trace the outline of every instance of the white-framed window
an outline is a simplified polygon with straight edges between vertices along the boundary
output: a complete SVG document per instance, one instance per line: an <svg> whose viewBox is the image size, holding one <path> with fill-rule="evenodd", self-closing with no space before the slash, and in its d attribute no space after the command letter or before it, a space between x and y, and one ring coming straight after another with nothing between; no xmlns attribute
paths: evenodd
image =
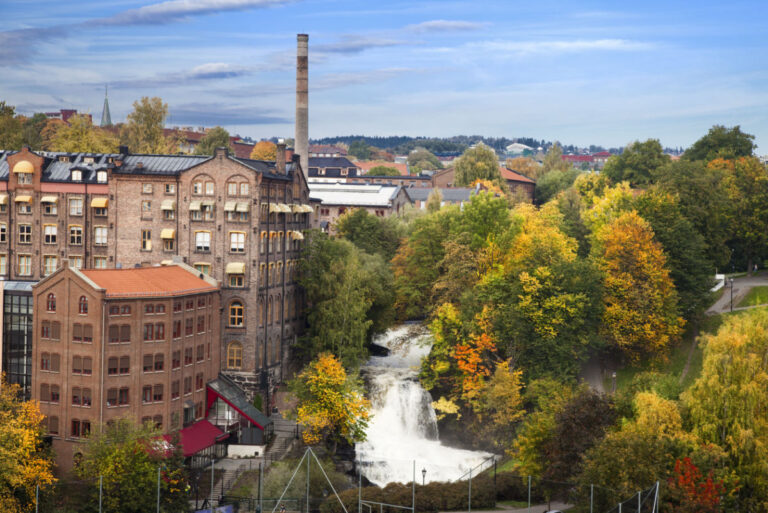
<svg viewBox="0 0 768 513"><path fill-rule="evenodd" d="M195 237L196 251L206 252L210 251L211 237L211 233L208 231L195 231Z"/></svg>
<svg viewBox="0 0 768 513"><path fill-rule="evenodd" d="M211 196L215 194L215 189L214 182L208 181L209 182L205 182L205 195Z"/></svg>
<svg viewBox="0 0 768 513"><path fill-rule="evenodd" d="M58 260L56 256L50 255L43 255L43 268L44 276L47 276L55 272L58 266Z"/></svg>
<svg viewBox="0 0 768 513"><path fill-rule="evenodd" d="M99 269L106 269L107 267L107 257L99 256L95 257L94 258L94 268Z"/></svg>
<svg viewBox="0 0 768 513"><path fill-rule="evenodd" d="M17 183L21 185L31 185L33 182L33 173L16 173L17 179Z"/></svg>
<svg viewBox="0 0 768 513"><path fill-rule="evenodd" d="M107 172L105 171L98 171L97 174L97 182L100 183L107 183Z"/></svg>
<svg viewBox="0 0 768 513"><path fill-rule="evenodd" d="M69 198L69 212L71 216L81 216L83 213L83 198Z"/></svg>
<svg viewBox="0 0 768 513"><path fill-rule="evenodd" d="M57 226L55 225L48 224L44 226L44 244L57 244Z"/></svg>
<svg viewBox="0 0 768 513"><path fill-rule="evenodd" d="M19 202L18 205L18 213L21 214L31 214L32 212L32 207L30 202Z"/></svg>
<svg viewBox="0 0 768 513"><path fill-rule="evenodd" d="M94 227L94 245L107 245L107 227Z"/></svg>
<svg viewBox="0 0 768 513"><path fill-rule="evenodd" d="M32 274L32 256L19 254L17 262L18 262L18 274L22 276L28 276Z"/></svg>
<svg viewBox="0 0 768 513"><path fill-rule="evenodd" d="M0 275L6 275L8 270L7 267L7 255L3 254L0 254Z"/></svg>
<svg viewBox="0 0 768 513"><path fill-rule="evenodd" d="M143 183L142 186L142 193L145 194L152 194L153 190L153 186L152 183Z"/></svg>
<svg viewBox="0 0 768 513"><path fill-rule="evenodd" d="M69 225L69 234L70 238L69 243L71 245L82 245L83 241L83 230L82 226L78 225Z"/></svg>
<svg viewBox="0 0 768 513"><path fill-rule="evenodd" d="M7 225L4 223L0 223L0 243L4 243L7 242Z"/></svg>
<svg viewBox="0 0 768 513"><path fill-rule="evenodd" d="M236 232L232 231L234 232L230 232L230 252L237 253L243 253L245 250L245 232Z"/></svg>
<svg viewBox="0 0 768 513"><path fill-rule="evenodd" d="M141 234L141 249L144 251L151 251L152 248L151 231L150 229L142 229Z"/></svg>
<svg viewBox="0 0 768 513"><path fill-rule="evenodd" d="M71 173L71 180L74 181L82 181L82 172L79 170L72 170Z"/></svg>
<svg viewBox="0 0 768 513"><path fill-rule="evenodd" d="M249 185L247 182L244 182L240 183L240 195L243 196L248 196L249 192Z"/></svg>
<svg viewBox="0 0 768 513"><path fill-rule="evenodd" d="M107 208L97 207L93 208L93 213L95 217L106 217L108 212Z"/></svg>
<svg viewBox="0 0 768 513"><path fill-rule="evenodd" d="M165 194L175 194L176 190L175 184L171 183L166 183L164 187L165 187Z"/></svg>
<svg viewBox="0 0 768 513"><path fill-rule="evenodd" d="M202 195L204 186L203 182L197 181L192 183L192 194L197 195Z"/></svg>
<svg viewBox="0 0 768 513"><path fill-rule="evenodd" d="M236 196L238 192L238 184L235 182L228 182L227 185L227 194L230 196Z"/></svg>
<svg viewBox="0 0 768 513"><path fill-rule="evenodd" d="M69 263L69 267L77 269L82 269L83 265L83 257L79 255L69 255L68 259Z"/></svg>
<svg viewBox="0 0 768 513"><path fill-rule="evenodd" d="M53 202L46 202L44 203L43 204L43 214L46 215L57 215L57 203Z"/></svg>

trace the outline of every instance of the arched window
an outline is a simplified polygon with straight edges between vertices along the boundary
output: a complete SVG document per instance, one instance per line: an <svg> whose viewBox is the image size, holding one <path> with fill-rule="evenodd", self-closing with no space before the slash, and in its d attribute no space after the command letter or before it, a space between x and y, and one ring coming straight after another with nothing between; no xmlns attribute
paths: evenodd
<svg viewBox="0 0 768 513"><path fill-rule="evenodd" d="M46 310L49 312L55 312L56 310L56 297L54 293L49 293L47 297L46 306Z"/></svg>
<svg viewBox="0 0 768 513"><path fill-rule="evenodd" d="M259 298L258 303L258 323L260 327L264 325L264 302L262 298Z"/></svg>
<svg viewBox="0 0 768 513"><path fill-rule="evenodd" d="M79 314L87 314L88 312L88 300L85 296L81 296L79 299Z"/></svg>
<svg viewBox="0 0 768 513"><path fill-rule="evenodd" d="M275 305L276 313L275 317L277 322L280 323L283 317L283 303L280 295L278 294L276 298Z"/></svg>
<svg viewBox="0 0 768 513"><path fill-rule="evenodd" d="M243 304L240 300L236 300L230 303L229 310L229 327L242 327L244 324L244 309Z"/></svg>
<svg viewBox="0 0 768 513"><path fill-rule="evenodd" d="M274 319L274 314L273 299L271 295L268 300L268 324L272 324Z"/></svg>
<svg viewBox="0 0 768 513"><path fill-rule="evenodd" d="M230 369L239 370L242 366L242 352L243 348L240 342L234 341L236 342L230 342L227 347L227 368Z"/></svg>

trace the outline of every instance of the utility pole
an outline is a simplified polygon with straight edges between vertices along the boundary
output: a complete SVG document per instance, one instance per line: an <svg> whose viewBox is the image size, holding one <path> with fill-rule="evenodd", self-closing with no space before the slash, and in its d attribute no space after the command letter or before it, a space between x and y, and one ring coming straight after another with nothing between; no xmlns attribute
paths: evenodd
<svg viewBox="0 0 768 513"><path fill-rule="evenodd" d="M309 513L310 511L309 499L310 495L310 461L309 452L307 452L307 471L306 482L307 480L306 487L306 513ZM312 451L308 447L307 451Z"/></svg>

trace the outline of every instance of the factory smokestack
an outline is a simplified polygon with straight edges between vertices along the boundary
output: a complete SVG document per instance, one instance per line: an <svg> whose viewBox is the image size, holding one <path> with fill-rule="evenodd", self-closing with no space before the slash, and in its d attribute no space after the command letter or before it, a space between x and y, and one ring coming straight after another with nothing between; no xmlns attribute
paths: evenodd
<svg viewBox="0 0 768 513"><path fill-rule="evenodd" d="M300 164L305 176L308 176L308 158L309 154L308 147L308 34L297 34L297 58L296 81L296 109L295 132L295 152L300 158Z"/></svg>

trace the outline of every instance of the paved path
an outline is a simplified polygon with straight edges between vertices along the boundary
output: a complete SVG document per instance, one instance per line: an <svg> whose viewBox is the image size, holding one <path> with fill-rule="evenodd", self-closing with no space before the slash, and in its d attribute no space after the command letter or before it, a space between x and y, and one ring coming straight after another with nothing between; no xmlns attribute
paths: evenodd
<svg viewBox="0 0 768 513"><path fill-rule="evenodd" d="M733 285L733 299L734 311L747 309L763 305L758 305L750 307L736 307L737 304L746 296L750 289L756 286L768 286L768 273L761 272L755 275L750 275L734 278ZM706 315L710 315L729 312L731 309L731 298L730 281L725 286L725 291L721 297L706 311Z"/></svg>
<svg viewBox="0 0 768 513"><path fill-rule="evenodd" d="M549 505L545 504L537 505L531 505L530 511L528 507L518 508L512 508L499 505L497 510L472 510L472 513L530 513L544 513L551 510L566 511L574 507L572 505L554 501ZM456 513L455 511L450 513Z"/></svg>
<svg viewBox="0 0 768 513"><path fill-rule="evenodd" d="M595 354L588 361L583 364L580 374L581 379L589 384L592 389L600 393L605 393L604 384L604 375L602 365L599 356Z"/></svg>

